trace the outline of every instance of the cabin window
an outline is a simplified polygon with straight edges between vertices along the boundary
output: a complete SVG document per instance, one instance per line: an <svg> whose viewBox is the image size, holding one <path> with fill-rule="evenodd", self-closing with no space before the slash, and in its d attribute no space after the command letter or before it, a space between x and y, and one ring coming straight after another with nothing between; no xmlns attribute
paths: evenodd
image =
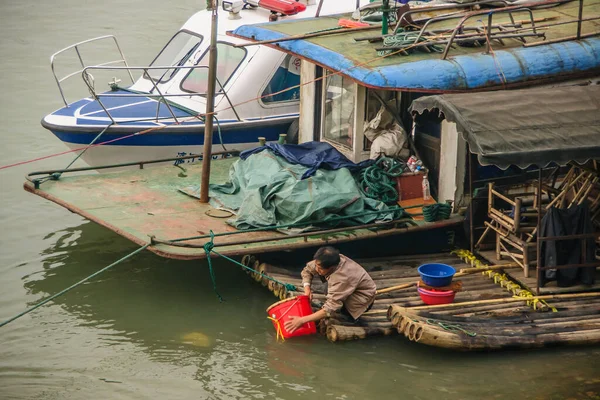
<svg viewBox="0 0 600 400"><path fill-rule="evenodd" d="M229 80L246 56L246 50L242 48L237 48L227 43L219 42L217 45L218 58L216 76L217 74L216 92L219 93L223 91L221 85L225 86ZM181 87L183 91L202 94L206 94L208 87L208 77L209 51L207 50L200 58L197 62L195 68L189 72L182 82Z"/></svg>
<svg viewBox="0 0 600 400"><path fill-rule="evenodd" d="M174 36L149 66L155 67L168 66L183 66L190 57L198 50L203 39L201 36L197 36L184 31L180 31ZM178 71L177 69L161 68L147 71L151 78L156 82L165 82L171 79ZM144 76L148 79L148 75Z"/></svg>
<svg viewBox="0 0 600 400"><path fill-rule="evenodd" d="M283 102L298 101L300 96L300 70L301 60L298 58L287 54L269 82L261 94L263 103L267 104L271 104L279 102Z"/></svg>
<svg viewBox="0 0 600 400"><path fill-rule="evenodd" d="M354 92L355 86L354 82L349 79L338 74L334 74L327 72L325 83L325 101L323 131L323 138L332 142L351 148L353 147L353 135L354 113L355 97Z"/></svg>

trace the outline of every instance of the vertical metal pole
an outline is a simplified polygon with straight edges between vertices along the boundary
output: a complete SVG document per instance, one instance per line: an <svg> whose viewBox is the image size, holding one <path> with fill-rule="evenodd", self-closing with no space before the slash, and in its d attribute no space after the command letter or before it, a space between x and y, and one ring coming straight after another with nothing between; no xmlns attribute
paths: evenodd
<svg viewBox="0 0 600 400"><path fill-rule="evenodd" d="M383 15L382 22L382 35L387 35L388 33L388 22L389 14L388 16L389 8L389 0L383 0L382 4L383 10L382 17Z"/></svg>
<svg viewBox="0 0 600 400"><path fill-rule="evenodd" d="M320 15L321 10L323 3L324 0L320 0L315 14L315 17L319 17Z"/></svg>
<svg viewBox="0 0 600 400"><path fill-rule="evenodd" d="M208 191L210 176L210 169L212 153L213 120L215 91L216 85L217 51L216 43L217 35L218 13L218 7L217 0L211 0L212 5L211 8L212 12L211 29L211 39L209 51L209 67L205 119L204 144L201 182L200 199L200 203L208 203L209 200Z"/></svg>
<svg viewBox="0 0 600 400"><path fill-rule="evenodd" d="M469 214L469 222L470 244L470 250L472 254L474 251L474 220L473 222L474 213L473 209L474 205L474 199L472 183L473 182L472 169L472 153L468 153L468 162L469 184L470 199Z"/></svg>
<svg viewBox="0 0 600 400"><path fill-rule="evenodd" d="M542 210L542 169L540 166L539 170L538 181L538 191L537 195L538 215L536 234L536 250L537 254L536 269L536 296L539 296L541 269L540 271L541 251L541 241L540 241ZM527 252L527 245L525 249Z"/></svg>
<svg viewBox="0 0 600 400"><path fill-rule="evenodd" d="M577 40L579 40L581 36L582 15L583 11L583 0L580 0L579 3L578 19L577 30Z"/></svg>
<svg viewBox="0 0 600 400"><path fill-rule="evenodd" d="M493 14L491 11L488 15L488 25L486 29L485 36L486 34L486 54L489 54L491 49L490 38L490 31L492 28L492 20Z"/></svg>

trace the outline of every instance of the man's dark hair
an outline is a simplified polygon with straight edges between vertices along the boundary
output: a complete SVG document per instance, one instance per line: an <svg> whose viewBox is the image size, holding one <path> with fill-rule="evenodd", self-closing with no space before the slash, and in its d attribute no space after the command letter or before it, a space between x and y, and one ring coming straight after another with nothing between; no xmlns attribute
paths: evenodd
<svg viewBox="0 0 600 400"><path fill-rule="evenodd" d="M332 267L337 266L340 262L340 255L339 251L335 248L330 246L325 246L318 249L314 256L314 260L319 261L321 268L328 269Z"/></svg>

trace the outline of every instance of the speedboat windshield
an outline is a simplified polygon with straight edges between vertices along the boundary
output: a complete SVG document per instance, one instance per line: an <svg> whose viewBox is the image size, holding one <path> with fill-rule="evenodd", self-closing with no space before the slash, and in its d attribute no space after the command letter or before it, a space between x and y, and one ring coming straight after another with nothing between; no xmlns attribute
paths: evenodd
<svg viewBox="0 0 600 400"><path fill-rule="evenodd" d="M246 56L247 50L243 48L235 47L231 43L219 42L217 44L218 59L217 68L217 92L222 92L223 88L238 68ZM207 49L196 63L197 68L192 69L183 80L181 85L181 89L186 92L206 94L208 87L208 75L209 53Z"/></svg>
<svg viewBox="0 0 600 400"><path fill-rule="evenodd" d="M195 54L203 40L202 36L195 35L185 31L179 31L167 44L149 66L183 66L187 60ZM154 81L163 83L171 79L176 73L178 69L152 69L148 72Z"/></svg>

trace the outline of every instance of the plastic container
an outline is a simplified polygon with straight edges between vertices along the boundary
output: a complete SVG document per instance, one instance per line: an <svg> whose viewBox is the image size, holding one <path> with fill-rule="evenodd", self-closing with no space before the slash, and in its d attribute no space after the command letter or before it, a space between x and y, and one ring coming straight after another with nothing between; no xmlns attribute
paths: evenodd
<svg viewBox="0 0 600 400"><path fill-rule="evenodd" d="M362 23L362 22L345 19L339 19L338 24L338 26L346 28L352 28L367 27L371 26L370 24L366 23Z"/></svg>
<svg viewBox="0 0 600 400"><path fill-rule="evenodd" d="M285 322L292 316L298 316L302 317L312 314L309 297L304 295L298 296L283 300L273 304L266 310L270 317L277 332L287 339L291 337L298 336L316 334L316 324L313 322L308 322L296 330L292 333L288 332L285 327Z"/></svg>
<svg viewBox="0 0 600 400"><path fill-rule="evenodd" d="M428 305L443 304L448 304L453 302L455 297L455 292L451 290L445 291L429 290L419 287L417 289L420 296L423 302Z"/></svg>
<svg viewBox="0 0 600 400"><path fill-rule="evenodd" d="M454 268L448 265L444 264L433 263L431 264L424 264L418 267L418 271L421 276L422 281L426 284L433 287L438 287L447 286L451 284L453 276L457 272Z"/></svg>
<svg viewBox="0 0 600 400"><path fill-rule="evenodd" d="M428 200L431 198L430 191L430 185L426 173L424 176L423 174L422 186L423 198L424 200Z"/></svg>

